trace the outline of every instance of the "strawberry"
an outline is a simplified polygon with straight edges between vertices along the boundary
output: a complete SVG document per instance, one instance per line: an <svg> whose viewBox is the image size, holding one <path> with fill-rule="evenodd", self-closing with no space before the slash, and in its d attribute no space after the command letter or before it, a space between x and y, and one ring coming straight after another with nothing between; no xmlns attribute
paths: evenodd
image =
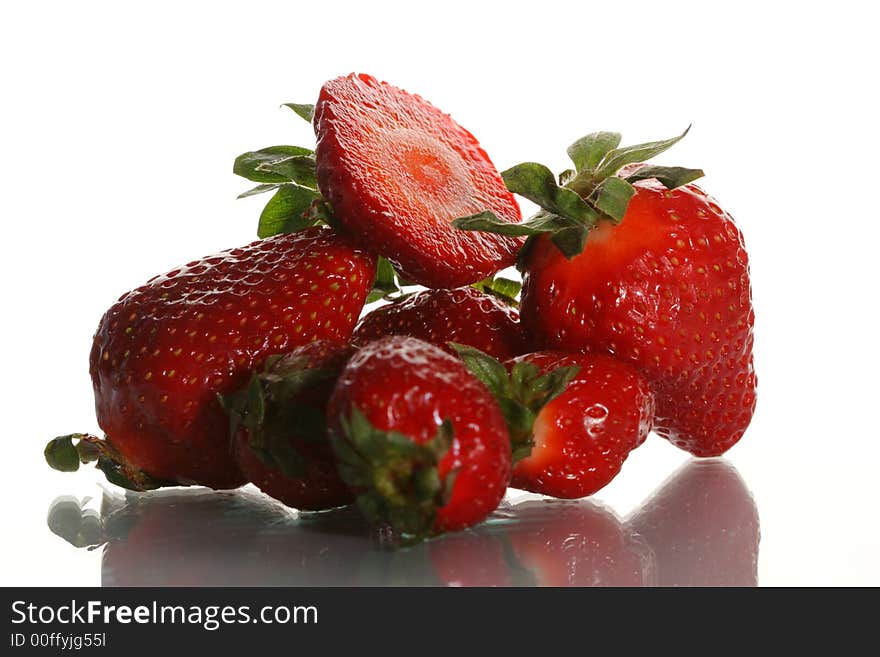
<svg viewBox="0 0 880 657"><path fill-rule="evenodd" d="M648 383L635 369L610 357L596 354L570 355L557 352L538 352L515 359L509 366L524 362L537 366L542 374L563 366L576 366L580 369L563 391L540 410L534 422L531 453L515 463L511 481L513 487L559 498L578 498L590 495L607 485L619 472L624 461L631 451L643 443L650 430L653 413L653 398Z"/></svg>
<svg viewBox="0 0 880 657"><path fill-rule="evenodd" d="M540 348L609 353L637 367L649 380L656 397L655 431L696 456L720 455L738 441L749 425L755 406L756 381L752 355L754 315L751 300L748 261L741 234L728 213L691 182L703 174L698 170L633 164L668 148L682 137L618 150L620 136L615 133L594 133L577 142L568 150L578 170L564 173L558 186L549 171L539 164L522 164L503 174L508 185L544 207L535 217L513 229L486 213L458 220L455 225L472 230L489 230L532 235L519 260L525 274L521 310L524 327Z"/></svg>
<svg viewBox="0 0 880 657"><path fill-rule="evenodd" d="M656 583L660 586L756 586L760 527L757 509L750 493L735 468L722 459L691 460L671 477L627 522L627 526L649 542L656 559Z"/></svg>
<svg viewBox="0 0 880 657"><path fill-rule="evenodd" d="M317 339L348 340L375 274L375 257L363 252L327 228L313 227L298 233L280 235L199 260L150 280L146 285L122 296L104 315L93 342L90 361L98 422L107 435L107 442L77 433L51 441L45 455L55 468L75 471L80 461L98 460L98 466L116 483L139 490L169 483L205 485L216 488L238 487L244 480L230 448L228 421L216 396L240 388L253 370L268 357Z"/></svg>
<svg viewBox="0 0 880 657"><path fill-rule="evenodd" d="M453 347L471 370L491 391L502 409L509 428L514 466L511 483L513 487L561 498L578 498L592 494L606 485L616 476L629 453L644 441L651 427L653 400L648 384L635 369L606 355L553 352L537 352L518 357L503 364L474 348L453 343Z"/></svg>
<svg viewBox="0 0 880 657"><path fill-rule="evenodd" d="M368 76L354 74L328 81L321 90L315 110L317 181L322 194L331 203L337 222L365 246L389 259L407 280L433 288L452 288L472 283L512 264L521 241L517 238L463 233L449 225L454 218L487 209L508 223L521 220L518 205L475 138L446 115L419 97Z"/></svg>
<svg viewBox="0 0 880 657"><path fill-rule="evenodd" d="M224 398L224 405L232 420L236 459L244 477L265 493L292 507L304 510L323 510L353 503L354 497L338 475L335 459L326 433L326 405L340 371L355 350L348 343L325 340L318 340L299 347L280 357L270 357L264 372L254 375L243 389Z"/></svg>
<svg viewBox="0 0 880 657"><path fill-rule="evenodd" d="M328 422L342 477L356 492L358 505L373 523L387 523L406 538L420 538L441 532L458 530L481 521L499 505L510 477L510 447L504 418L487 389L469 373L463 362L435 346L411 337L391 336L370 343L355 354L344 369L328 405Z"/></svg>
<svg viewBox="0 0 880 657"><path fill-rule="evenodd" d="M480 292L469 286L452 290L428 290L411 295L372 311L363 318L355 329L354 336L355 343L362 344L386 335L408 335L437 345L451 352L446 342L451 341L475 347L499 359L507 359L525 352L524 337L520 329L518 312L514 308L491 295Z"/></svg>

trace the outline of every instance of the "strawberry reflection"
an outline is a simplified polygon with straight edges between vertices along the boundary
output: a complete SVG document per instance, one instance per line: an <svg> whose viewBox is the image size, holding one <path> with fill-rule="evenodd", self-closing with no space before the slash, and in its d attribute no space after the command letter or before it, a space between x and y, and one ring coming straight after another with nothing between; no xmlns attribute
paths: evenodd
<svg viewBox="0 0 880 657"><path fill-rule="evenodd" d="M736 470L723 459L689 461L624 522L610 509L590 500L574 501L541 500L503 506L485 523L472 530L449 535L415 546L389 550L389 539L369 529L352 508L300 515L257 493L172 490L125 496L105 493L100 510L84 510L74 497L60 497L50 507L49 527L76 547L103 547L102 582L105 586L664 586L756 586L759 527L756 505Z"/></svg>

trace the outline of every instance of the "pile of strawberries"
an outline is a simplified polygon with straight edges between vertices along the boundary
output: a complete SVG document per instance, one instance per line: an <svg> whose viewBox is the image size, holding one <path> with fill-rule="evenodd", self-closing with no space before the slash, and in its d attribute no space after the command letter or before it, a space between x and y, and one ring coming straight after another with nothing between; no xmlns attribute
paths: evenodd
<svg viewBox="0 0 880 657"><path fill-rule="evenodd" d="M74 433L51 440L44 453L51 466L67 472L94 461L110 481L137 491L178 484L233 488L249 482L293 508L319 510L355 503L368 519L413 540L478 524L498 506L508 486L563 498L587 497L607 484L652 430L696 456L720 455L740 439L754 414L756 380L752 362L753 322L747 255L733 219L694 184L702 171L642 164L682 138L620 148L619 133L590 133L568 148L573 167L556 177L545 166L526 162L499 174L472 135L421 98L362 74L327 81L316 105L288 105L315 126L317 149L278 145L241 155L233 171L259 184L243 196L273 192L261 215L257 242L191 262L124 295L103 315L89 359L98 421L106 438ZM541 207L523 222L514 192ZM515 264L522 274L521 300L519 283L495 274ZM361 317L366 303L389 300Z"/></svg>

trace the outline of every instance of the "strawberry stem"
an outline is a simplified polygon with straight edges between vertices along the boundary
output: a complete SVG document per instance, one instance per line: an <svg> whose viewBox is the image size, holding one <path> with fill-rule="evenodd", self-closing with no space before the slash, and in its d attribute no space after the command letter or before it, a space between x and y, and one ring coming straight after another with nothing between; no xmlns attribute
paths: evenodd
<svg viewBox="0 0 880 657"><path fill-rule="evenodd" d="M49 467L64 472L73 472L79 469L80 463L85 464L96 461L96 467L102 471L109 482L133 491L145 491L167 486L178 486L177 482L162 480L152 477L129 462L117 451L109 441L90 434L76 433L53 438L44 448L44 455Z"/></svg>

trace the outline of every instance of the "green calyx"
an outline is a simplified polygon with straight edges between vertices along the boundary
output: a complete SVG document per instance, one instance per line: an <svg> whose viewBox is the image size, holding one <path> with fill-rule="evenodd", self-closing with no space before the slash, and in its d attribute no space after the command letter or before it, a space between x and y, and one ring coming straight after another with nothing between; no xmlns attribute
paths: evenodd
<svg viewBox="0 0 880 657"><path fill-rule="evenodd" d="M240 194L238 198L246 198L270 192L274 192L262 211L258 223L257 236L262 239L285 233L295 233L316 225L325 225L339 229L331 205L321 194L317 182L315 152L311 149L298 146L278 145L244 153L235 158L232 172L258 185ZM370 303L381 299L392 300L405 295L401 287L411 284L401 278L389 261L379 256L375 285L365 303ZM310 104L285 103L281 106L288 108L309 123L313 122L315 107Z"/></svg>
<svg viewBox="0 0 880 657"><path fill-rule="evenodd" d="M309 368L304 359L276 356L267 360L265 371L253 374L247 385L237 392L219 396L220 403L230 419L230 439L234 441L240 429L247 432L247 444L265 466L280 470L287 478L298 479L306 476L308 467L306 459L290 442L291 437L306 441L326 441L327 431L323 409L301 401L301 397L307 389L328 384L338 378L340 369L320 368Z"/></svg>
<svg viewBox="0 0 880 657"><path fill-rule="evenodd" d="M99 438L90 434L76 433L58 437L49 441L44 450L44 456L49 466L63 472L73 472L78 470L80 465L95 462L98 469L102 471L109 482L129 490L138 491L152 490L166 486L174 486L181 485L176 482L154 478L128 462L113 446L108 440Z"/></svg>
<svg viewBox="0 0 880 657"><path fill-rule="evenodd" d="M518 307L519 303L517 299L522 287L521 282L512 279L496 276L472 284L471 287L479 291L494 297L506 304L514 307Z"/></svg>
<svg viewBox="0 0 880 657"><path fill-rule="evenodd" d="M507 424L511 442L512 459L514 463L530 456L534 443L534 423L541 410L551 401L560 395L577 374L580 368L576 366L563 366L544 373L534 364L524 361L517 362L509 372L502 363L474 347L450 342L450 346L456 351L473 375L487 387L497 401Z"/></svg>
<svg viewBox="0 0 880 657"><path fill-rule="evenodd" d="M459 229L489 232L511 236L525 236L529 238L521 253L525 252L534 237L546 234L568 259L582 253L589 232L602 219L617 223L623 219L630 200L636 191L632 184L639 180L655 178L670 190L703 176L702 170L677 167L644 166L624 177L618 177L618 171L624 166L645 161L667 150L687 134L689 128L680 135L670 139L620 148L621 134L611 132L595 132L576 140L566 151L576 167L565 171L557 177L544 165L531 162L516 165L501 174L508 189L539 205L541 210L524 222L513 224L501 220L489 210L454 220L453 225Z"/></svg>
<svg viewBox="0 0 880 657"><path fill-rule="evenodd" d="M279 234L296 232L320 223L332 224L332 213L318 190L315 155L313 149L288 145L278 145L244 153L236 158L233 167L233 173L259 185L240 194L238 198L245 198L269 192L274 192L261 214L258 226L258 237L264 238ZM287 103L282 106L290 109L306 121L311 122L314 114L314 105Z"/></svg>
<svg viewBox="0 0 880 657"><path fill-rule="evenodd" d="M406 292L403 288L407 286L412 286L413 284L405 279L399 274L390 261L383 257L379 256L377 262L377 267L373 287L367 298L365 303L372 303L379 300L392 301L398 301L412 294L412 292Z"/></svg>
<svg viewBox="0 0 880 657"><path fill-rule="evenodd" d="M447 504L451 497L456 475L454 471L441 478L439 472L439 463L451 448L453 440L453 428L450 421L445 420L438 426L436 435L425 443L417 444L409 437L398 432L381 430L373 426L359 408L353 407L349 416L340 418L341 431L332 435L333 446L339 461L339 471L342 478L357 495L357 504L369 521L376 525L387 524L405 540L419 540L432 536L437 510Z"/></svg>

